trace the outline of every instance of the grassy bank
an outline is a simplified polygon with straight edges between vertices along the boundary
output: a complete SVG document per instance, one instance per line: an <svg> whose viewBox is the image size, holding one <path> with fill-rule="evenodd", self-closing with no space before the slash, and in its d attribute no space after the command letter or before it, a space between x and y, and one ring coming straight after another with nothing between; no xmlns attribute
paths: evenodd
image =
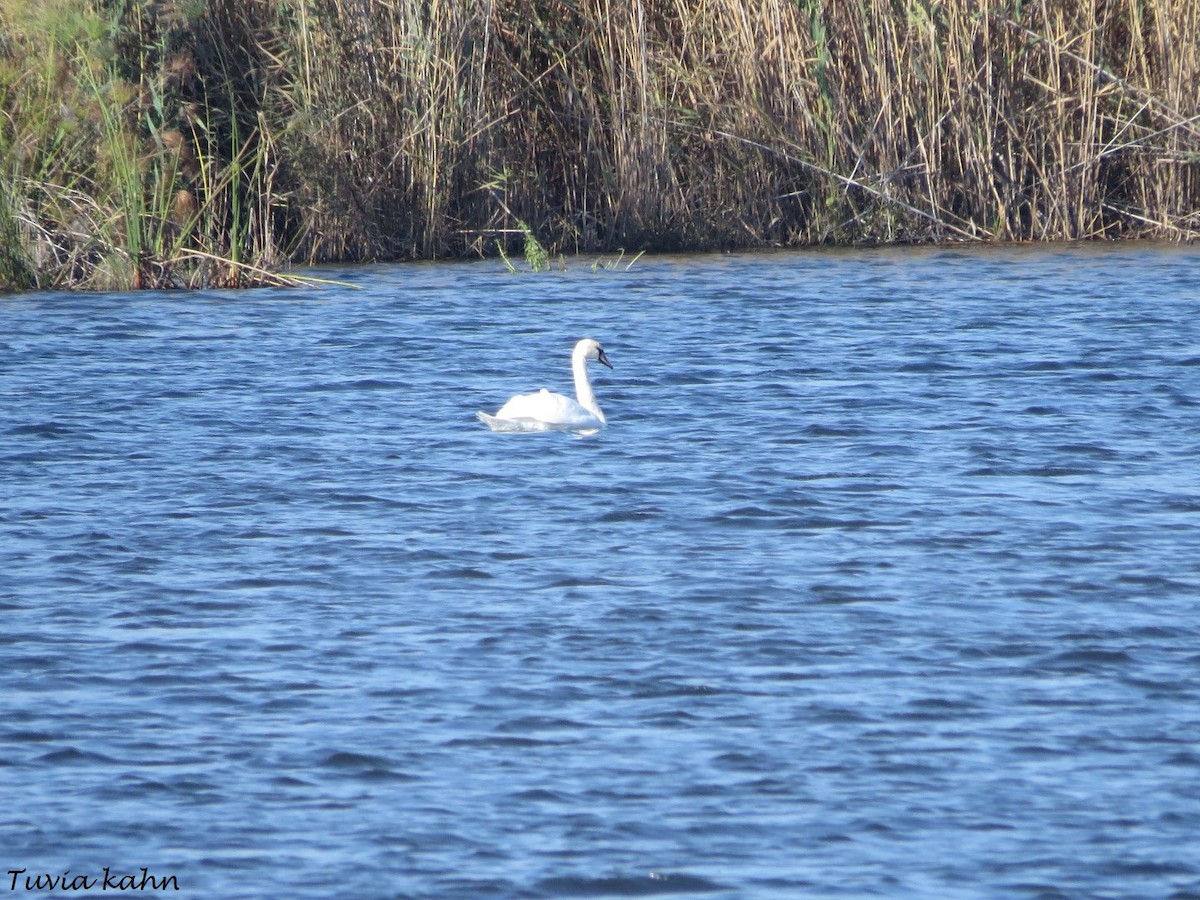
<svg viewBox="0 0 1200 900"><path fill-rule="evenodd" d="M287 263L519 253L531 238L552 252L955 240L1039 240L1139 237L1192 240L1200 225L1200 0L690 0L49 0L0 2L0 285L108 287L262 283Z"/></svg>

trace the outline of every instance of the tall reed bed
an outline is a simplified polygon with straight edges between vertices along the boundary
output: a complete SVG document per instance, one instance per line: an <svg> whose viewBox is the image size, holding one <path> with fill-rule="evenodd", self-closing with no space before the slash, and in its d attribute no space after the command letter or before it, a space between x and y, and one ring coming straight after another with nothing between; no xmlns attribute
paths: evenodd
<svg viewBox="0 0 1200 900"><path fill-rule="evenodd" d="M277 283L282 279L267 269L284 260L266 212L280 202L269 176L269 142L258 133L261 109L245 110L244 87L218 54L205 60L208 70L201 76L197 54L206 17L216 12L202 4L0 0L0 213L0 287L85 288L168 287Z"/></svg>
<svg viewBox="0 0 1200 900"><path fill-rule="evenodd" d="M240 283L289 262L507 253L531 246L558 251L674 249L869 242L1147 237L1192 240L1200 225L1200 0L314 0L145 0L54 0L41 4L0 1L0 88L5 114L0 150L0 283Z"/></svg>

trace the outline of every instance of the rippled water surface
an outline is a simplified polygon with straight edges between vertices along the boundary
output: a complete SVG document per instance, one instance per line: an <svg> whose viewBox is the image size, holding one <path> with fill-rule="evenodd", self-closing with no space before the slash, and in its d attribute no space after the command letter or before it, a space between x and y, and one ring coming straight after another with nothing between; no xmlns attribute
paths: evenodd
<svg viewBox="0 0 1200 900"><path fill-rule="evenodd" d="M174 875L186 897L548 897L670 894L715 896L1198 897L1200 882L1200 252L1129 245L1109 248L828 252L639 260L630 268L509 275L499 263L381 267L333 272L358 290L0 297L0 868L38 873ZM602 340L615 369L592 368L609 428L594 436L492 434L473 418L521 389L570 389L569 347L584 334Z"/></svg>

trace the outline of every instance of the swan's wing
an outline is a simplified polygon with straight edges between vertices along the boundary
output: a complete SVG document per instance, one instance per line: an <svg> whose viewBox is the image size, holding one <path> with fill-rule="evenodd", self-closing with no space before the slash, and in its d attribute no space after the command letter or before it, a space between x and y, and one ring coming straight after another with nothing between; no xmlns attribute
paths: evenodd
<svg viewBox="0 0 1200 900"><path fill-rule="evenodd" d="M496 418L509 419L528 418L535 419L539 418L538 413L548 408L546 399L553 396L549 391L543 389L537 392L525 394L517 394L510 398L496 413Z"/></svg>
<svg viewBox="0 0 1200 900"><path fill-rule="evenodd" d="M572 398L543 389L535 393L515 395L493 416L478 411L477 417L494 431L520 432L595 429L605 423Z"/></svg>
<svg viewBox="0 0 1200 900"><path fill-rule="evenodd" d="M496 414L496 418L509 419L528 419L562 427L568 427L595 422L595 416L583 407L575 400L564 395L543 389L535 393L515 395Z"/></svg>

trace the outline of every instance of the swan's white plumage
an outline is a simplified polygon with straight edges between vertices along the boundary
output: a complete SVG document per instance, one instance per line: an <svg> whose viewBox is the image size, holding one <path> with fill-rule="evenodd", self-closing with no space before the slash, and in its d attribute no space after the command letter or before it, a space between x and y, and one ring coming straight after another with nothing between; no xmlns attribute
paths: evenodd
<svg viewBox="0 0 1200 900"><path fill-rule="evenodd" d="M594 431L606 425L606 419L596 400L587 371L587 362L592 359L612 368L600 343L592 339L583 339L576 343L572 356L572 366L576 395L575 399L543 389L533 393L515 395L493 415L477 411L477 418L494 431L525 432L560 430L573 431Z"/></svg>

